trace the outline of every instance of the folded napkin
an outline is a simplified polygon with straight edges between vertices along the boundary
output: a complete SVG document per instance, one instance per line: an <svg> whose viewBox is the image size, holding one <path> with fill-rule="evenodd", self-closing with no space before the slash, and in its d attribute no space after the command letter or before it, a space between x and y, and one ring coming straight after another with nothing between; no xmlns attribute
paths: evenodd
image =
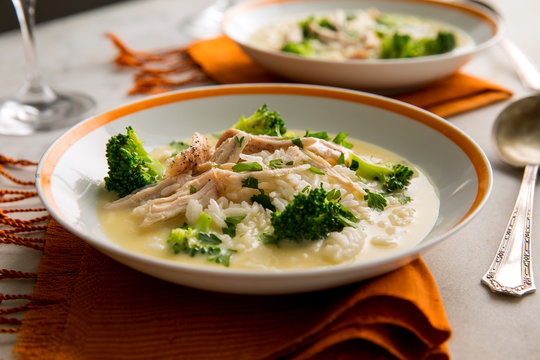
<svg viewBox="0 0 540 360"><path fill-rule="evenodd" d="M231 40L224 36L211 39L198 41L186 47L164 51L143 52L131 50L114 34L107 34L120 52L115 60L116 64L135 68L139 70L135 76L135 84L130 93L152 94L172 90L182 85L207 83L212 81L222 84L268 82L284 82L289 81L270 73L255 63ZM513 95L511 91L500 86L473 76L459 72L421 89L395 98L423 108L444 117L447 117L475 109L492 103L510 98Z"/></svg>
<svg viewBox="0 0 540 360"><path fill-rule="evenodd" d="M40 264L33 298L40 303L29 310L23 321L14 351L21 359L187 359L191 360L262 359L449 359L446 342L452 333L435 283L423 261L419 259L397 270L369 281L324 291L292 295L254 296L216 293L193 289L158 280L125 267L96 251L52 220L48 226L44 256Z"/></svg>

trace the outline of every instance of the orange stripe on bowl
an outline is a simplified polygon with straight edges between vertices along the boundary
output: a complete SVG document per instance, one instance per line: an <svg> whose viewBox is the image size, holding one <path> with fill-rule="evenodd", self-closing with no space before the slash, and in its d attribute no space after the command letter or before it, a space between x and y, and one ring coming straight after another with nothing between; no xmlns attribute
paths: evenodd
<svg viewBox="0 0 540 360"><path fill-rule="evenodd" d="M52 195L51 181L56 165L65 152L75 143L96 129L110 122L130 114L166 104L196 99L223 96L261 94L296 95L334 99L363 104L399 114L421 123L434 129L448 138L463 150L472 163L478 178L478 193L467 214L454 226L457 226L476 210L485 199L490 189L491 184L490 169L485 159L474 144L459 130L451 126L442 118L407 104L375 95L342 89L301 85L279 84L259 84L255 85L240 85L209 87L171 93L138 101L118 108L94 117L73 128L56 142L45 155L41 162L40 178L41 186L41 194L57 213L61 213ZM276 1L292 1L290 0L272 0Z"/></svg>

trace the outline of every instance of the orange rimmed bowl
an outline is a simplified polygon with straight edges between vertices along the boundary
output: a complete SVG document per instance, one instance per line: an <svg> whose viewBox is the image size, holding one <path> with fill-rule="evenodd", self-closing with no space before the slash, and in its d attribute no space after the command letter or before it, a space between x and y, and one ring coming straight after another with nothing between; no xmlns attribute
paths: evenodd
<svg viewBox="0 0 540 360"><path fill-rule="evenodd" d="M37 171L36 183L39 195L52 216L67 229L100 251L114 259L137 270L174 283L215 291L252 294L280 294L324 289L366 279L395 269L415 259L421 252L447 238L473 218L486 202L492 187L492 174L490 164L480 147L466 134L440 117L410 105L380 96L349 90L319 86L280 84L262 84L195 88L148 98L125 105L86 120L71 128L48 149L40 161ZM335 132L342 131L357 139L388 149L423 169L438 190L440 198L439 216L431 232L415 246L382 258L349 265L304 270L262 271L196 266L158 258L125 249L109 238L101 228L97 213L98 194L102 189L107 170L105 146L108 139L131 124L149 147L168 143L172 139L189 138L193 132L214 133L230 127L233 121L264 103L280 111L290 128Z"/></svg>
<svg viewBox="0 0 540 360"><path fill-rule="evenodd" d="M223 23L223 32L241 47L243 51L257 63L269 70L286 78L299 82L342 87L388 94L410 91L452 74L469 61L474 55L496 43L500 39L501 29L500 20L480 7L464 2L455 2L428 0L261 0L253 2L242 3L232 8L226 13ZM254 32L269 24L295 16L308 16L316 12L323 12L339 9L349 10L375 8L382 12L414 15L448 24L459 30L471 41L446 54L399 59L354 59L343 61L324 60L304 57L277 51L268 50L249 40Z"/></svg>

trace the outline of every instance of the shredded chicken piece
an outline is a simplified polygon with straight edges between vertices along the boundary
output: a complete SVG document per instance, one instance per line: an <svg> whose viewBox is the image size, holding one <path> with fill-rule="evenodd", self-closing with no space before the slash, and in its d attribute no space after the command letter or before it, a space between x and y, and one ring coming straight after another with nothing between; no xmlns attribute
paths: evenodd
<svg viewBox="0 0 540 360"><path fill-rule="evenodd" d="M211 199L216 199L222 196L227 196L227 193L242 188L242 181L250 176L256 177L260 182L271 181L291 173L298 173L304 171L308 171L309 165L251 172L236 173L231 171L214 168L207 172L195 177L189 176L188 180L172 194L165 197L155 198L141 203L134 208L133 212L142 216L142 226L149 226L157 222L168 220L185 213L188 204L191 199L198 200L203 207L207 206ZM197 191L191 192L192 187ZM250 195L245 200L249 200Z"/></svg>
<svg viewBox="0 0 540 360"><path fill-rule="evenodd" d="M224 142L229 139L235 137L233 136L238 136L241 138L242 136L249 135L248 133L232 128L230 128L223 132L222 134L218 140L215 145L215 148L219 148L222 144Z"/></svg>
<svg viewBox="0 0 540 360"><path fill-rule="evenodd" d="M245 133L241 133L228 138L223 141L219 142L219 147L216 143L216 146L214 152L212 156L211 161L217 164L231 163L235 163L239 161L240 155L244 150L246 146L250 141L251 135Z"/></svg>
<svg viewBox="0 0 540 360"><path fill-rule="evenodd" d="M133 208L135 213L142 217L142 226L149 226L157 222L165 221L184 214L191 199L197 200L203 207L209 206L210 200L236 193L243 188L242 180L253 175L261 184L268 183L288 174L307 172L313 166L325 172L331 182L338 183L354 195L363 198L365 192L357 183L333 168L342 154L347 160L351 151L340 145L321 139L309 137L299 139L302 143L302 147L295 146L292 140L262 135L256 136L234 129L229 129L223 133L214 148L209 148L206 137L198 133L193 133L193 141L190 148L173 158L168 164L167 175L157 184L145 188L107 205L107 209L122 208ZM293 163L280 169L273 169L263 164L263 171L243 172L232 172L233 165L242 160L241 154L247 155L266 151L268 155L279 149L286 150L281 157L284 163ZM249 201L255 189L245 188L239 198L229 199L235 201L242 200Z"/></svg>
<svg viewBox="0 0 540 360"><path fill-rule="evenodd" d="M192 135L192 142L189 148L181 152L174 157L169 159L166 164L166 168L164 178L172 177L184 172L195 169L198 165L209 161L212 155L211 149L209 147L207 138L203 135L197 132Z"/></svg>
<svg viewBox="0 0 540 360"><path fill-rule="evenodd" d="M337 42L343 45L355 45L357 42L357 40L351 37L347 36L341 31L335 31L324 27L314 23L310 23L308 26L313 33L317 34L318 38L321 42L326 43Z"/></svg>
<svg viewBox="0 0 540 360"><path fill-rule="evenodd" d="M212 161L208 161L199 165L192 171L192 175L195 176L199 175L208 171L214 167L214 163Z"/></svg>
<svg viewBox="0 0 540 360"><path fill-rule="evenodd" d="M114 209L134 207L138 206L141 204L154 199L169 196L177 191L187 180L191 178L191 173L184 173L176 176L164 179L156 184L145 187L131 194L106 205L104 209Z"/></svg>
<svg viewBox="0 0 540 360"><path fill-rule="evenodd" d="M329 162L333 165L337 164L337 161L343 152L344 160L348 161L351 150L327 140L316 138L304 138L302 140L305 151L306 150L312 151Z"/></svg>
<svg viewBox="0 0 540 360"><path fill-rule="evenodd" d="M138 206L134 209L134 213L142 215L143 219L141 226L148 226L160 221L164 221L185 213L188 204L191 199L198 200L205 208L209 203L211 199L217 199L220 192L219 182L215 180L215 172L211 170L186 182L175 192L169 196L155 199L146 202ZM193 188L197 190L194 193L192 190Z"/></svg>
<svg viewBox="0 0 540 360"><path fill-rule="evenodd" d="M308 162L313 166L325 172L329 177L337 182L350 192L357 197L363 197L366 193L361 186L352 180L344 176L335 170L330 163L320 156L310 151L305 151L309 158Z"/></svg>
<svg viewBox="0 0 540 360"><path fill-rule="evenodd" d="M278 149L285 149L295 144L289 139L277 138L272 136L262 135L251 135L238 129L229 129L224 132L218 141L215 146L216 151L228 140L235 137L239 139L244 137L242 153L247 154L257 153L265 150L271 152L273 152Z"/></svg>

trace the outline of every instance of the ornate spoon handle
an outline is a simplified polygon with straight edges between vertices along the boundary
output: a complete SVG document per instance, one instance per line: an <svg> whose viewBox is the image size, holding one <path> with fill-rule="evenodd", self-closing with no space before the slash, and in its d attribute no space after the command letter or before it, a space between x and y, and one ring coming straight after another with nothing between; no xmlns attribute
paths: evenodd
<svg viewBox="0 0 540 360"><path fill-rule="evenodd" d="M523 179L515 205L504 235L499 246L497 253L487 272L482 278L482 282L493 291L515 296L521 296L525 294L536 290L533 275L531 253L531 244L533 201L538 165L527 165L524 172Z"/></svg>

